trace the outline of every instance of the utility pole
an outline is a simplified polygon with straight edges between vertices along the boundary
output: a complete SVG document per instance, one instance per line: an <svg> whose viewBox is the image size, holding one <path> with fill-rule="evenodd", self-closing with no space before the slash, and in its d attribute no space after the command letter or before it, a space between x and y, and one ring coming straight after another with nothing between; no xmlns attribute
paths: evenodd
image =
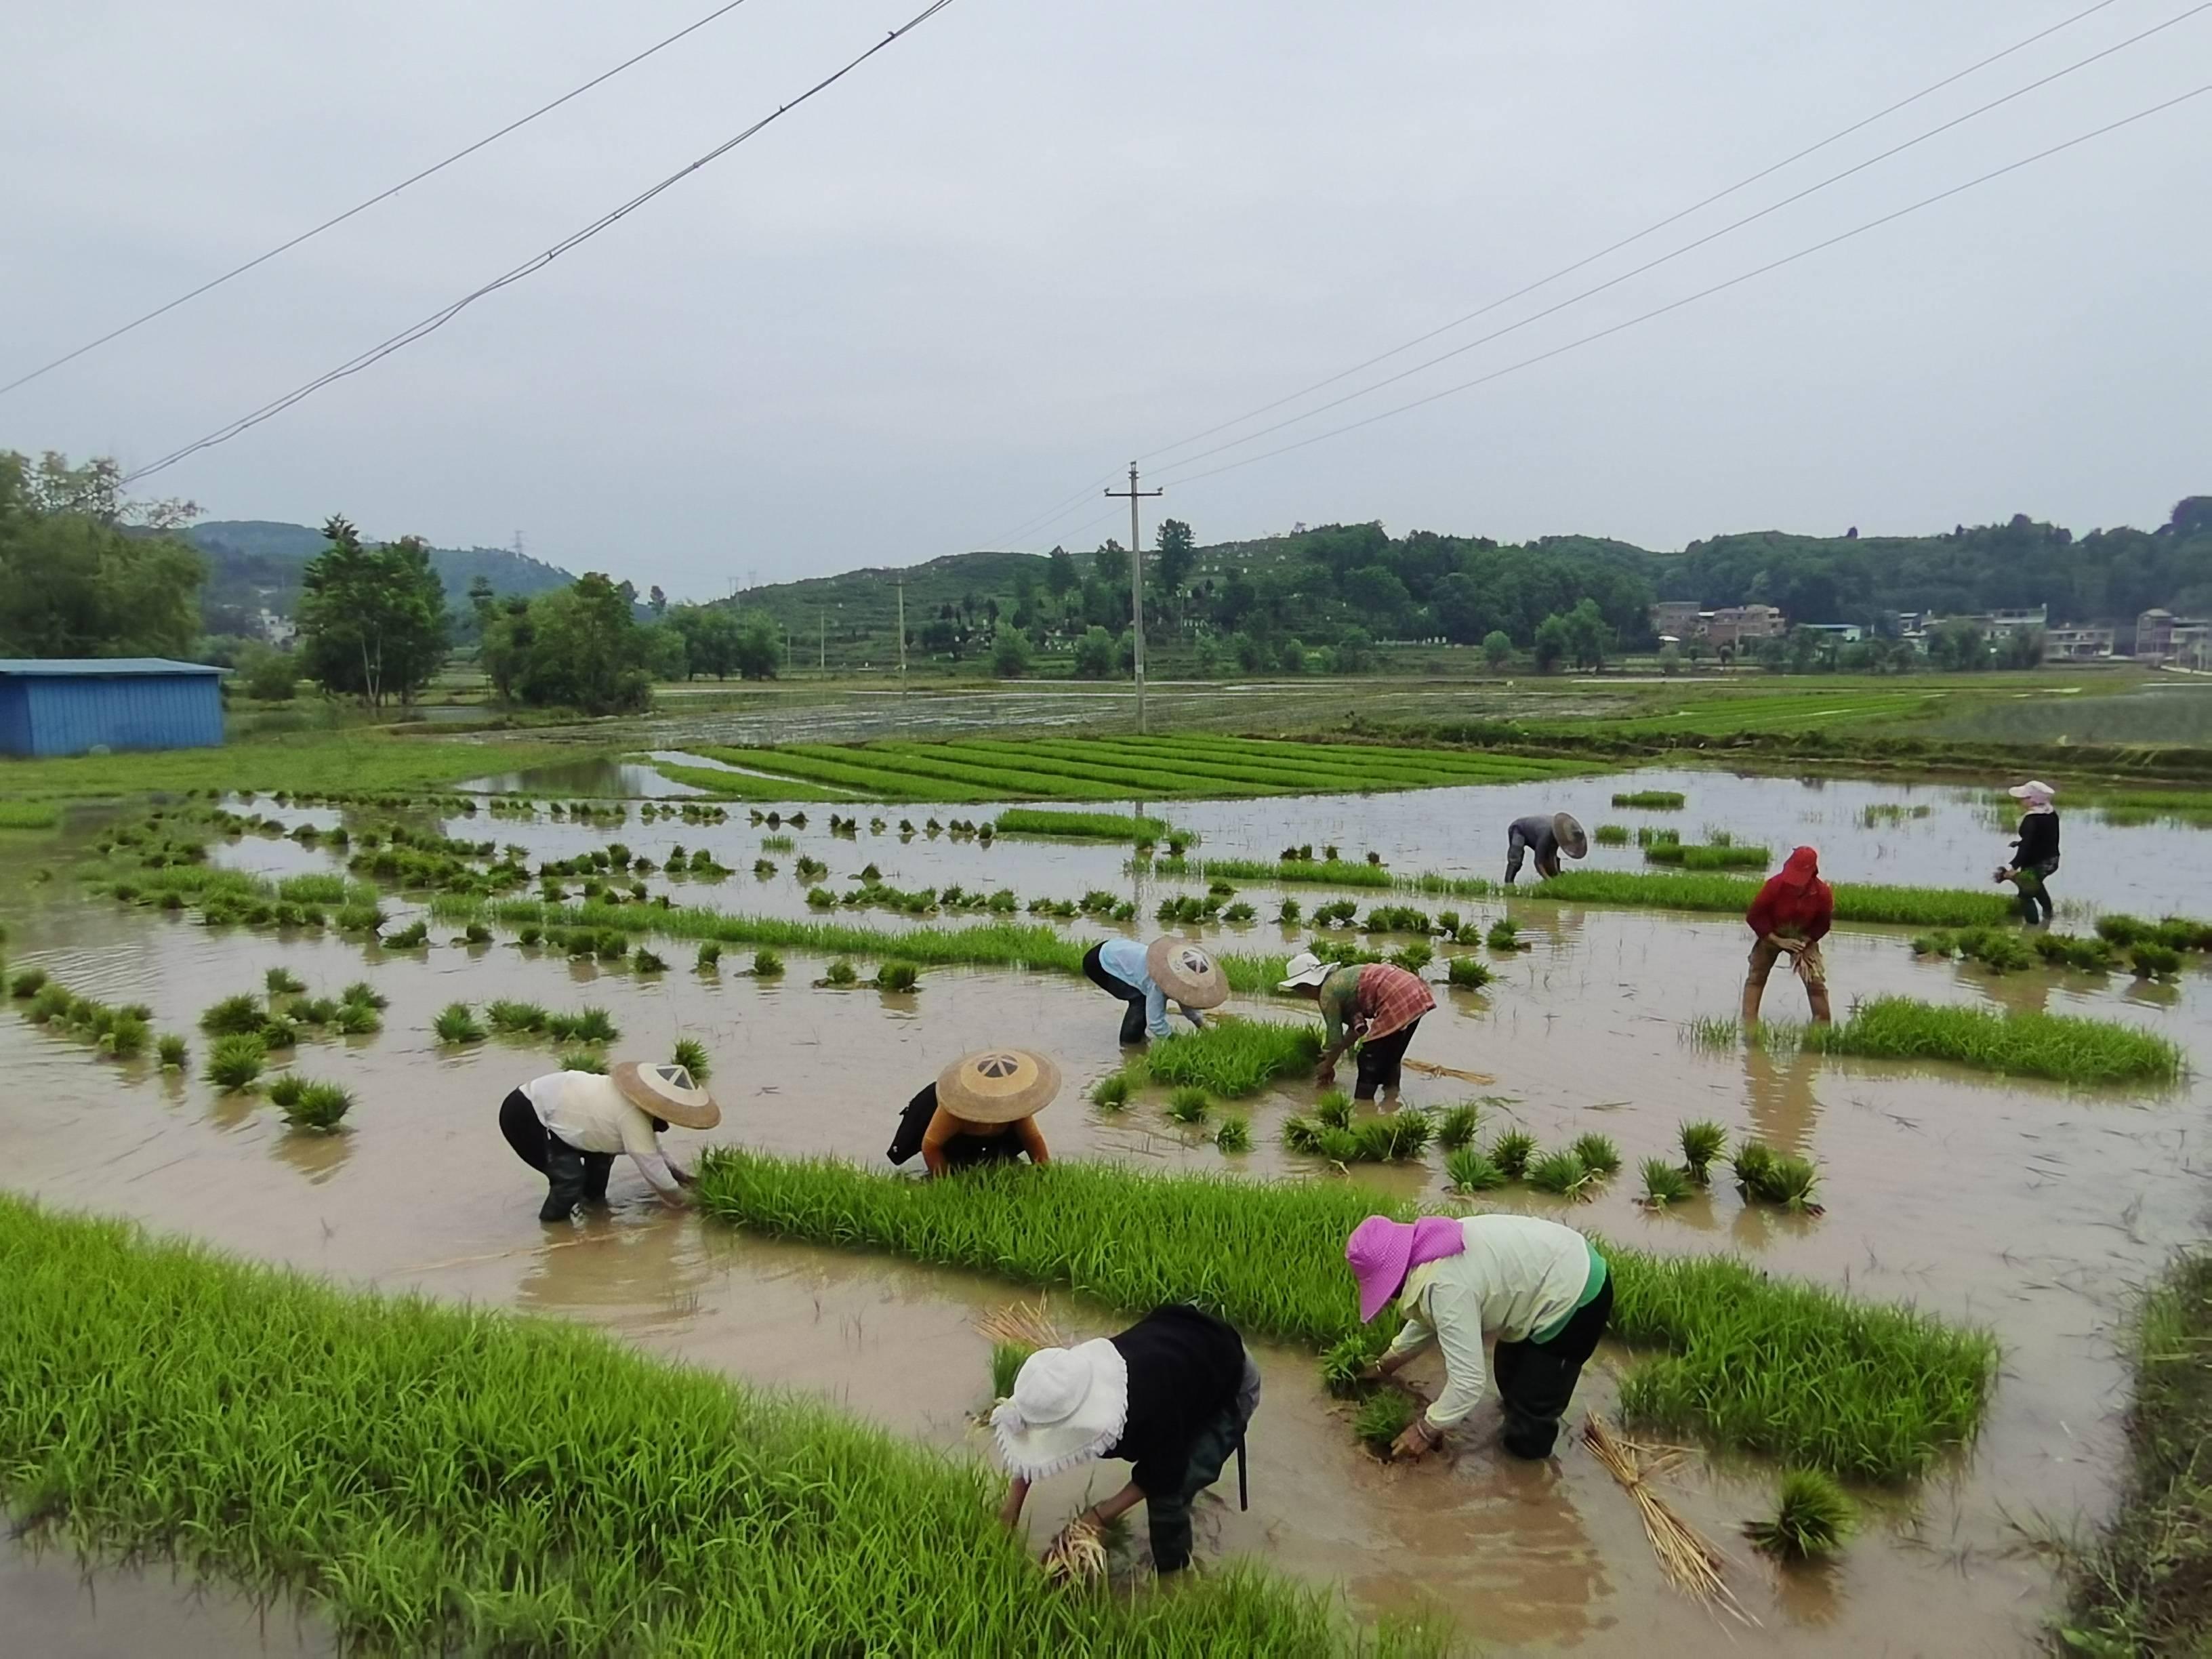
<svg viewBox="0 0 2212 1659"><path fill-rule="evenodd" d="M1147 732L1142 559L1139 513L1139 498L1163 496L1164 489L1139 489L1139 468L1133 460L1128 469L1128 489L1125 491L1104 490L1109 498L1127 498L1130 503L1132 532L1130 547L1133 656L1137 731L1141 735Z"/></svg>
<svg viewBox="0 0 2212 1659"><path fill-rule="evenodd" d="M817 671L826 673L826 607L818 612L819 633L818 637L818 656Z"/></svg>
<svg viewBox="0 0 2212 1659"><path fill-rule="evenodd" d="M902 700L905 697L907 690L907 638L904 621L903 580L902 576L896 582L900 687Z"/></svg>

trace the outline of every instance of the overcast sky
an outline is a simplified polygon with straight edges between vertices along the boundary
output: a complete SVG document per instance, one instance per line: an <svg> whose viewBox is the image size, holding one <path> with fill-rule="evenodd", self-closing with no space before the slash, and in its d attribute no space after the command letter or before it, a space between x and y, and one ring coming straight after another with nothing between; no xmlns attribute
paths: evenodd
<svg viewBox="0 0 2212 1659"><path fill-rule="evenodd" d="M1340 371L1557 270L2087 5L2087 0L1850 0L1818 9L1757 0L1603 0L1540 7L1490 0L1125 0L1119 5L959 0L913 36L618 226L408 350L145 484L223 518L353 519L371 534L505 544L684 594L989 545L1090 546L1127 521L1093 494L1125 464ZM2212 490L2212 94L1692 306L1371 426L1206 478L1193 475L1558 347L2212 79L2210 11L1599 295L1246 448L1175 468L1212 439L1158 457L1171 511L1211 541L1341 519L1511 538L1581 531L1662 546L1736 528L1921 532L2026 511L2076 526L2158 522L2177 496ZM0 29L0 382L355 203L705 14L715 0L395 0L303 6L292 0L76 0L12 9ZM571 231L775 107L917 10L922 0L750 0L702 32L422 185L124 339L0 398L0 447L153 459L341 362ZM1521 319L2194 4L2116 0L2089 17L1640 244L1312 399L1316 403ZM1010 536L1072 496L1080 510Z"/></svg>

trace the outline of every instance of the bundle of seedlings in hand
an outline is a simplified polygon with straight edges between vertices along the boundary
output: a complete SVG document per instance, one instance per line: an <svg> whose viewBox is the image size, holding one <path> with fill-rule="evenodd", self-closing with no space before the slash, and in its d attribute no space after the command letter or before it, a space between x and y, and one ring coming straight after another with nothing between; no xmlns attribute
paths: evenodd
<svg viewBox="0 0 2212 1659"><path fill-rule="evenodd" d="M1594 1176L1602 1179L1617 1173L1621 1165L1621 1156L1614 1142L1602 1134L1592 1133L1579 1136L1571 1145L1571 1149Z"/></svg>
<svg viewBox="0 0 2212 1659"><path fill-rule="evenodd" d="M688 1070L696 1084L703 1084L709 1079L712 1070L711 1056L703 1042L694 1038L684 1037L676 1040L672 1054L672 1063Z"/></svg>
<svg viewBox="0 0 2212 1659"><path fill-rule="evenodd" d="M1471 956L1456 956L1450 958L1448 964L1448 982L1454 989L1477 989L1489 983L1494 975L1486 964Z"/></svg>
<svg viewBox="0 0 2212 1659"><path fill-rule="evenodd" d="M1214 1139L1217 1149L1226 1154L1243 1153L1249 1151L1252 1144L1249 1117L1240 1115L1231 1115L1224 1117L1217 1128Z"/></svg>
<svg viewBox="0 0 2212 1659"><path fill-rule="evenodd" d="M1103 1528L1085 1516L1078 1516L1048 1544L1040 1564L1048 1581L1057 1585L1092 1584L1104 1580L1109 1566Z"/></svg>
<svg viewBox="0 0 2212 1659"><path fill-rule="evenodd" d="M468 1044L483 1041L488 1035L467 1003L456 1001L447 1005L434 1019L433 1030L441 1042L450 1044Z"/></svg>
<svg viewBox="0 0 2212 1659"><path fill-rule="evenodd" d="M210 1049L205 1072L209 1079L228 1092L238 1092L250 1086L264 1069L267 1051L260 1036L254 1034L232 1034L220 1036Z"/></svg>
<svg viewBox="0 0 2212 1659"><path fill-rule="evenodd" d="M336 1128L354 1104L351 1094L338 1085L325 1081L306 1082L291 1101L279 1103L288 1124L295 1128L318 1133L329 1133Z"/></svg>
<svg viewBox="0 0 2212 1659"><path fill-rule="evenodd" d="M1493 1190L1506 1184L1506 1175L1489 1156L1478 1148L1464 1145L1449 1153L1444 1161L1444 1170L1451 1188L1458 1193L1468 1194Z"/></svg>
<svg viewBox="0 0 2212 1659"><path fill-rule="evenodd" d="M485 1009L485 1018L493 1031L511 1035L539 1034L546 1031L549 1016L546 1010L538 1004L501 998L488 1003Z"/></svg>
<svg viewBox="0 0 2212 1659"><path fill-rule="evenodd" d="M1542 1155L1529 1164L1526 1177L1529 1185L1540 1191L1580 1201L1594 1195L1595 1178L1573 1151L1561 1151Z"/></svg>
<svg viewBox="0 0 2212 1659"><path fill-rule="evenodd" d="M1204 1119L1208 1109L1208 1097L1204 1089L1189 1085L1173 1089L1165 1109L1168 1115L1178 1122L1191 1124Z"/></svg>
<svg viewBox="0 0 2212 1659"><path fill-rule="evenodd" d="M1772 1517L1747 1524L1743 1530L1757 1548L1782 1560L1796 1562L1818 1559L1834 1553L1856 1528L1856 1512L1851 1499L1832 1476L1816 1469L1793 1469L1784 1472L1780 1483L1776 1512Z"/></svg>
<svg viewBox="0 0 2212 1659"><path fill-rule="evenodd" d="M755 978L771 979L781 977L786 970L784 960L774 951L763 950L756 952L752 960L751 971Z"/></svg>
<svg viewBox="0 0 2212 1659"><path fill-rule="evenodd" d="M1324 1351L1320 1362L1320 1376L1327 1391L1339 1397L1357 1397L1364 1391L1364 1372L1379 1357L1388 1340L1371 1325L1341 1338Z"/></svg>
<svg viewBox="0 0 2212 1659"><path fill-rule="evenodd" d="M1099 1079L1091 1089L1090 1097L1093 1104L1103 1110L1117 1112L1127 1107L1130 1093L1129 1078L1120 1073L1115 1073Z"/></svg>
<svg viewBox="0 0 2212 1659"><path fill-rule="evenodd" d="M1644 1205L1648 1208L1661 1209L1691 1198L1693 1191L1691 1177L1684 1170L1659 1157L1644 1158L1641 1166L1644 1186Z"/></svg>
<svg viewBox="0 0 2212 1659"><path fill-rule="evenodd" d="M1377 1455L1388 1459L1396 1440L1407 1430L1420 1409L1407 1394L1395 1388L1385 1387L1376 1391L1363 1403L1354 1419L1354 1432L1363 1443Z"/></svg>
<svg viewBox="0 0 2212 1659"><path fill-rule="evenodd" d="M1510 1181L1523 1180L1538 1150L1535 1138L1527 1131L1511 1130L1500 1134L1490 1147L1490 1158Z"/></svg>
<svg viewBox="0 0 2212 1659"><path fill-rule="evenodd" d="M1680 1141L1684 1155L1684 1172L1690 1181L1701 1187L1710 1184L1710 1165L1726 1150L1727 1133L1723 1127L1709 1120L1682 1123L1680 1128Z"/></svg>
<svg viewBox="0 0 2212 1659"><path fill-rule="evenodd" d="M287 969L279 966L269 968L264 975L264 983L267 993L272 998L282 995L303 994L307 988L305 983Z"/></svg>
<svg viewBox="0 0 2212 1659"><path fill-rule="evenodd" d="M920 969L915 963L902 961L891 961L880 964L875 978L876 988L880 991L900 994L912 993L919 987Z"/></svg>
<svg viewBox="0 0 2212 1659"><path fill-rule="evenodd" d="M1476 1137L1480 1118L1480 1105L1469 1100L1446 1109L1436 1118L1436 1139L1439 1146L1447 1152L1459 1150L1471 1145Z"/></svg>

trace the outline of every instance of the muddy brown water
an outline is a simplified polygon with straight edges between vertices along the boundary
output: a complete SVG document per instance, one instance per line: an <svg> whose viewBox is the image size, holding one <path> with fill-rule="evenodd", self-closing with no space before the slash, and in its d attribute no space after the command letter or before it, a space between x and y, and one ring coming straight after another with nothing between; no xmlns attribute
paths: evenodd
<svg viewBox="0 0 2212 1659"><path fill-rule="evenodd" d="M537 1224L538 1188L493 1126L499 1097L553 1062L550 1048L497 1040L463 1052L439 1048L428 1027L444 1002L504 996L611 1009L641 1054L696 1034L714 1051L726 1139L779 1152L833 1152L878 1164L899 1106L951 1056L1013 1033L1062 1060L1070 1087L1043 1121L1056 1153L1152 1167L1346 1178L1285 1156L1275 1130L1313 1091L1301 1084L1252 1103L1255 1150L1227 1158L1145 1100L1118 1117L1097 1114L1082 1091L1117 1063L1115 1006L1079 980L937 969L912 997L812 989L823 963L794 953L784 982L693 974L682 941L661 947L678 968L655 981L496 946L398 956L335 940L277 941L77 896L64 840L37 854L57 878L33 884L20 856L0 871L12 963L41 964L76 990L154 1005L157 1028L191 1030L198 1009L282 962L320 992L366 975L392 999L380 1036L301 1047L295 1066L354 1088L361 1103L340 1136L300 1137L258 1099L92 1060L85 1048L0 1013L0 1053L23 1106L0 1115L0 1160L13 1189L362 1285L414 1289L591 1322L656 1352L817 1393L927 1443L987 1451L972 1419L988 1390L988 1350L970 1321L1014 1294L981 1278L736 1236L660 1210L633 1173L618 1169L611 1214L569 1230ZM1735 919L1514 902L1530 943L1485 994L1440 993L1415 1057L1496 1076L1492 1088L1409 1075L1407 1097L1422 1104L1494 1093L1487 1130L1522 1122L1549 1145L1596 1129L1619 1141L1626 1167L1594 1203L1570 1208L1529 1194L1504 1199L1655 1250L1740 1250L1769 1269L1990 1325L2007 1349L1986 1431L1972 1454L1905 1494L1873 1495L1867 1534L1826 1572L1778 1573L1732 1537L1765 1503L1772 1471L1734 1459L1692 1455L1668 1483L1678 1506L1736 1557L1730 1582L1763 1624L1731 1638L1747 1650L1972 1654L2031 1651L2054 1589L2031 1534L2094 1523L2111 1501L2126 1374L2115 1347L2130 1291L2201 1225L2209 1187L2199 1133L2209 1091L2076 1091L1928 1068L1702 1051L1683 1041L1684 1020L1733 1011L1747 936ZM1487 1649L1682 1652L1713 1641L1713 1620L1666 1588L1627 1498L1579 1449L1535 1469L1505 1463L1478 1433L1449 1464L1389 1469L1358 1452L1306 1353L1262 1346L1267 1395L1253 1439L1252 1510L1207 1505L1212 1546L1339 1585L1369 1612L1433 1597ZM2212 1054L2212 979L2197 969L2171 988L1917 963L1889 930L1844 930L1829 949L1840 996L1890 992L2124 1018ZM1670 1152L1680 1120L1704 1115L1820 1160L1828 1213L1813 1219L1747 1208L1726 1191L1660 1217L1634 1206L1638 1159ZM816 808L799 842L842 874L873 857L902 885L984 882L1073 896L1091 885L1133 887L1121 848L828 837ZM658 856L662 836L750 864L752 827L525 825L480 817L451 828L556 857L617 837ZM685 885L686 902L802 913L787 876ZM1340 802L1346 848L1427 809L1435 796ZM1247 852L1270 806L1190 809L1217 850ZM247 836L222 855L252 868L336 868L328 855ZM1439 1158L1357 1175L1381 1193L1443 1200ZM1079 1501L1086 1476L1063 1477L1031 1503L1039 1540ZM1082 1334L1114 1328L1105 1310L1068 1304L1060 1317ZM1263 927L1207 935L1279 949L1281 930ZM1415 847L1409 866L1448 866L1452 846ZM1790 1017L1795 983L1777 976L1769 1012ZM1608 1404L1610 1378L1593 1372L1581 1403ZM1508 906L1458 904L1486 921Z"/></svg>

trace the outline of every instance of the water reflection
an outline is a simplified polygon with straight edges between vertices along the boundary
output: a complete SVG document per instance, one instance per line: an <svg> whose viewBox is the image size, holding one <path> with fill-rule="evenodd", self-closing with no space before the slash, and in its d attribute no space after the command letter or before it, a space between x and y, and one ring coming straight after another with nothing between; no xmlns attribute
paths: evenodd
<svg viewBox="0 0 2212 1659"><path fill-rule="evenodd" d="M353 1152L353 1137L343 1128L329 1133L290 1129L275 1138L271 1150L276 1158L305 1176L311 1186L326 1185L343 1168Z"/></svg>
<svg viewBox="0 0 2212 1659"><path fill-rule="evenodd" d="M1786 1155L1804 1154L1822 1110L1814 1086L1819 1064L1817 1057L1800 1048L1778 1058L1754 1041L1744 1051L1745 1096L1753 1137Z"/></svg>

